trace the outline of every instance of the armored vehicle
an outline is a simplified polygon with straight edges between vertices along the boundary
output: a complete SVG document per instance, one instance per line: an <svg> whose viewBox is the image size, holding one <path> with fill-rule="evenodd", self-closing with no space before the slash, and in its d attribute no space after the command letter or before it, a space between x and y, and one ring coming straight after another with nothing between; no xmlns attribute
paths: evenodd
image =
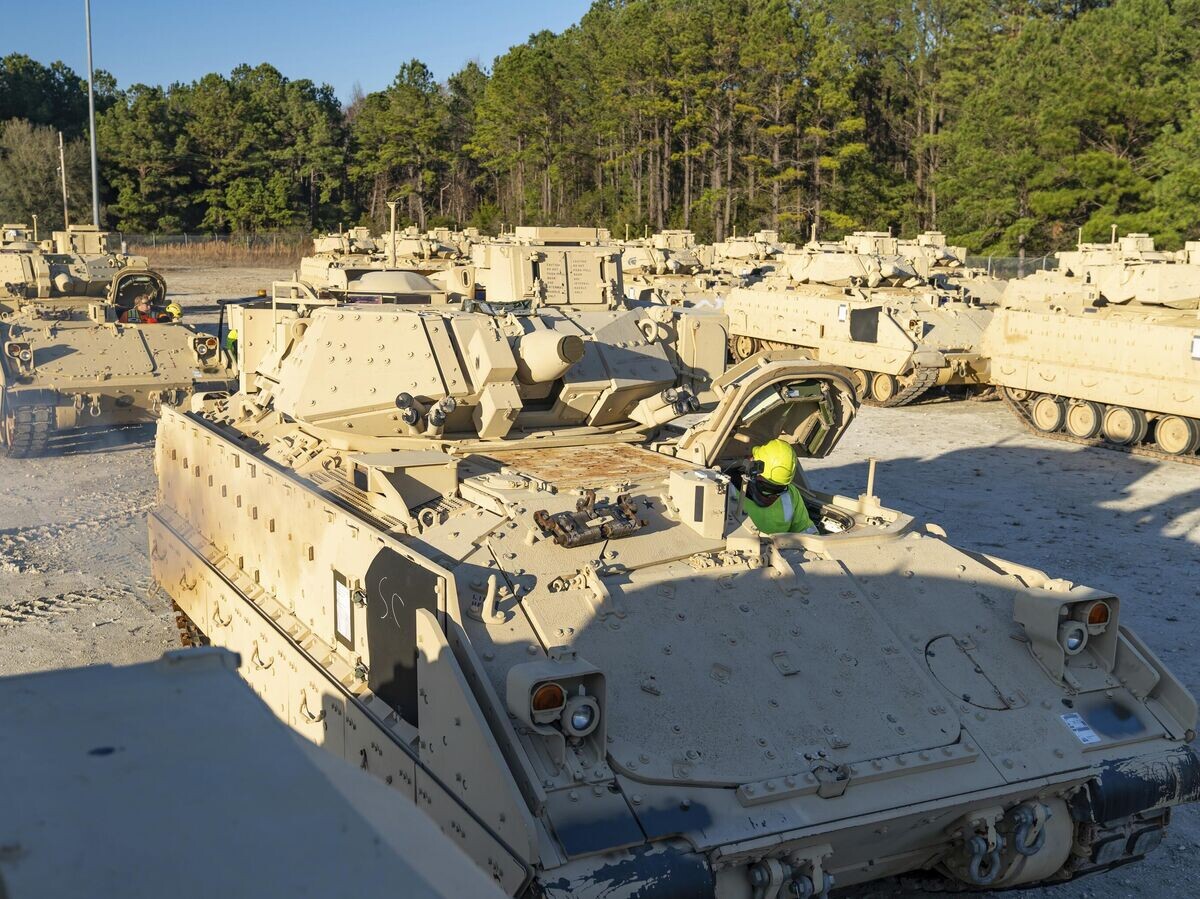
<svg viewBox="0 0 1200 899"><path fill-rule="evenodd" d="M165 281L147 267L145 258L121 254L111 234L74 225L65 232L55 232L50 247L17 240L0 247L0 441L10 458L43 453L52 434L88 425L132 423L152 419L162 405L180 402L197 384L224 379L228 368L216 338L198 333L166 313Z"/></svg>
<svg viewBox="0 0 1200 899"><path fill-rule="evenodd" d="M95 897L202 899L213 896L381 896L398 889L406 897L498 897L502 895L418 809L342 760L295 739L237 674L238 655L213 648L170 652L157 661L122 667L98 666L0 678L0 748L6 761L0 773L0 847L0 892L8 899Z"/></svg>
<svg viewBox="0 0 1200 899"><path fill-rule="evenodd" d="M948 245L944 234L935 230L919 233L914 240L897 240L896 252L914 264L922 274L944 287L958 289L968 294L981 303L990 306L998 303L1006 283L1003 279L993 276L988 270L967 264L967 247Z"/></svg>
<svg viewBox="0 0 1200 899"><path fill-rule="evenodd" d="M18 223L5 223L0 225L0 250L10 251L19 249L23 251L33 251L38 249L38 244L34 231L29 226Z"/></svg>
<svg viewBox="0 0 1200 899"><path fill-rule="evenodd" d="M711 247L711 267L714 271L742 279L752 279L774 271L781 256L796 247L781 241L777 231L771 230L762 230L747 236L734 236L725 241L714 243Z"/></svg>
<svg viewBox="0 0 1200 899"><path fill-rule="evenodd" d="M813 359L851 368L860 399L876 405L897 406L913 402L935 386L979 387L987 383L987 365L978 344L992 312L962 291L942 289L924 277L902 256L876 254L874 235L866 235L867 247L849 243L844 251L813 243L779 258L778 271L755 285L732 290L723 307L729 319L731 353L735 359L744 360L765 348L795 347Z"/></svg>
<svg viewBox="0 0 1200 899"><path fill-rule="evenodd" d="M343 233L314 238L314 254L302 259L294 280L320 295L351 301L377 301L438 302L435 294L447 292L447 282L443 276L451 268L467 266L471 237L460 233L442 231L423 235L412 228L399 232L388 232L377 238L371 238L368 228L355 228ZM440 283L429 281L430 275Z"/></svg>
<svg viewBox="0 0 1200 899"><path fill-rule="evenodd" d="M742 279L728 273L713 270L713 247L696 244L694 234L686 230L665 230L641 239L622 242L622 268L627 297L634 300L672 304L691 303L723 296Z"/></svg>
<svg viewBox="0 0 1200 899"><path fill-rule="evenodd" d="M425 809L509 895L557 897L802 897L909 871L955 889L1057 882L1137 860L1160 842L1172 808L1200 794L1195 700L1121 620L1121 598L1005 560L955 548L939 527L882 505L870 485L861 497L828 495L799 475L794 485L817 525L814 533L762 534L743 516L728 472L766 439L786 439L803 460L831 453L856 414L855 388L847 369L769 351L719 374L708 409L697 412L682 344L701 336L689 310L550 303L549 299L483 313L444 308L326 306L308 310L250 309L277 335L244 360L249 389L232 396L195 396L187 409L165 410L157 441L158 502L148 519L153 577L178 605L189 640L220 643L250 660L241 673L296 732L360 766Z"/></svg>
<svg viewBox="0 0 1200 899"><path fill-rule="evenodd" d="M620 244L613 241L607 229L578 227L527 227L521 226L495 240L473 245L471 259L473 270L461 272L460 286L482 304L498 304L507 309L514 304L528 306L536 304L616 307L624 302Z"/></svg>
<svg viewBox="0 0 1200 899"><path fill-rule="evenodd" d="M991 376L1020 420L1037 432L1053 438L1198 464L1200 443L1200 242L1189 242L1181 252L1158 252L1146 234L1130 234L1111 244L1081 244L1077 251L1059 253L1059 271L1044 271L1010 282L982 345L991 362Z"/></svg>

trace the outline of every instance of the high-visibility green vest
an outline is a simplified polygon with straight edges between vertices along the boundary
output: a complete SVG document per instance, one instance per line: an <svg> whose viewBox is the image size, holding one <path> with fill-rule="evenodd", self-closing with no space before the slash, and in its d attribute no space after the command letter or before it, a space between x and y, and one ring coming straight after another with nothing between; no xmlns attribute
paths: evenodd
<svg viewBox="0 0 1200 899"><path fill-rule="evenodd" d="M794 485L789 485L787 491L779 496L770 506L762 507L743 496L741 503L743 512L749 516L760 532L767 534L803 532L814 526L798 488Z"/></svg>

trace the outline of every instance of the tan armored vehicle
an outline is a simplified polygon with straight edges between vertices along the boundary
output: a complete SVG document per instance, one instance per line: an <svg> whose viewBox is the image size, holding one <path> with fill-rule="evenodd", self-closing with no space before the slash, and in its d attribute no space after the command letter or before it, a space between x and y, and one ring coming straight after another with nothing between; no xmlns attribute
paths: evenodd
<svg viewBox="0 0 1200 899"><path fill-rule="evenodd" d="M942 287L961 290L982 304L990 306L998 303L1006 284L1004 280L990 274L986 269L967 265L967 247L948 245L944 234L935 230L919 233L914 240L896 240L896 252L914 264L918 271Z"/></svg>
<svg viewBox="0 0 1200 899"><path fill-rule="evenodd" d="M34 231L29 226L18 223L5 223L0 225L0 251L12 251L17 250L25 252L36 251L39 247Z"/></svg>
<svg viewBox="0 0 1200 899"><path fill-rule="evenodd" d="M11 458L43 453L52 434L90 425L123 424L153 419L163 404L178 403L193 390L195 383L224 379L228 368L216 338L195 332L168 314L163 277L148 269L145 258L121 254L112 234L74 225L64 232L55 232L49 247L17 239L0 247L0 444Z"/></svg>
<svg viewBox="0 0 1200 899"><path fill-rule="evenodd" d="M726 271L718 272L713 269L713 246L696 245L694 234L686 230L665 230L641 239L627 240L622 243L622 268L627 296L633 300L672 304L695 303L707 300L716 301L742 280Z"/></svg>
<svg viewBox="0 0 1200 899"><path fill-rule="evenodd" d="M1062 440L1199 463L1200 433L1200 243L1190 241L1182 252L1156 252L1150 236L1132 233L1111 244L1081 244L1077 251L1060 253L1058 271L1042 271L1010 283L982 345L991 362L991 376L1021 420L1040 433Z"/></svg>
<svg viewBox="0 0 1200 899"><path fill-rule="evenodd" d="M343 233L327 235L314 239L314 254L303 258L294 279L317 295L350 302L444 302L448 288L462 290L458 275L447 278L448 269L468 267L472 235L444 230L422 235L413 228L398 232L388 232L377 238L371 238L368 228L355 228Z"/></svg>
<svg viewBox="0 0 1200 899"><path fill-rule="evenodd" d="M483 306L499 304L507 308L514 304L528 306L540 304L555 306L576 305L614 308L624 302L620 246L606 229L579 227L527 227L521 226L495 240L473 245L472 250L472 272L462 271L460 286Z"/></svg>
<svg viewBox="0 0 1200 899"><path fill-rule="evenodd" d="M880 239L895 240L871 233L854 236L845 245L813 244L779 257L777 272L751 287L733 289L723 305L729 320L731 352L735 359L746 359L764 349L793 347L815 360L850 367L861 399L874 405L895 406L911 403L936 386L978 387L987 383L987 366L977 347L992 312L963 292L943 289L921 276L913 265L899 255L878 253Z"/></svg>
<svg viewBox="0 0 1200 899"><path fill-rule="evenodd" d="M99 666L0 678L0 749L6 762L0 772L0 892L8 899L123 897L127 899L207 899L214 896L312 896L497 897L503 895L423 813L346 762L294 738L237 675L238 655L217 648L173 651L157 661L123 667Z"/></svg>
<svg viewBox="0 0 1200 899"><path fill-rule="evenodd" d="M697 413L683 341L725 342L689 310L555 303L548 297L489 314L434 307L247 309L272 335L245 358L247 389L230 397L194 397L189 410L165 410L155 449L160 498L148 521L153 577L178 605L191 640L209 639L244 656L243 675L293 729L418 803L509 895L639 897L798 897L911 871L954 889L1053 883L1137 860L1161 842L1171 807L1198 798L1200 767L1191 747L1197 715L1195 700L1121 620L1120 598L1015 563L954 548L941 529L864 496L830 496L800 476L794 484L817 526L813 533L762 534L743 516L726 471L766 439L785 438L803 459L831 453L856 412L855 390L848 370L769 352L720 374L708 412Z"/></svg>
<svg viewBox="0 0 1200 899"><path fill-rule="evenodd" d="M710 267L715 271L746 281L758 278L775 270L780 257L785 253L795 249L794 245L782 242L776 230L762 230L746 236L735 236L725 241L714 243L709 249L711 253Z"/></svg>

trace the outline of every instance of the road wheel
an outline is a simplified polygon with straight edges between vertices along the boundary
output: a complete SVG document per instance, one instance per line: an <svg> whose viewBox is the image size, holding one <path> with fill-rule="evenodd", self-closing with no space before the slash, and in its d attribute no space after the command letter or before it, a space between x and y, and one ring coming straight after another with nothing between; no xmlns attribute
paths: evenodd
<svg viewBox="0 0 1200 899"><path fill-rule="evenodd" d="M853 369L851 373L853 382L860 401L871 397L869 392L871 383L870 375L866 372L860 369Z"/></svg>
<svg viewBox="0 0 1200 899"><path fill-rule="evenodd" d="M1032 392L1024 389L1007 388L1003 388L1009 398L1018 403L1024 403L1032 396Z"/></svg>
<svg viewBox="0 0 1200 899"><path fill-rule="evenodd" d="M885 404L897 395L899 388L898 382L894 375L884 373L876 373L871 379L871 395L875 401L881 404Z"/></svg>
<svg viewBox="0 0 1200 899"><path fill-rule="evenodd" d="M1099 432L1102 422L1103 411L1100 405L1094 402L1083 401L1070 404L1066 413L1066 431L1077 438L1088 439L1094 438Z"/></svg>
<svg viewBox="0 0 1200 899"><path fill-rule="evenodd" d="M1114 406L1108 408L1103 417L1102 432L1107 441L1120 445L1135 445L1145 439L1148 431L1148 421L1143 411L1126 407Z"/></svg>
<svg viewBox="0 0 1200 899"><path fill-rule="evenodd" d="M744 361L754 355L757 350L757 341L753 338L746 335L736 335L730 340L731 351L734 358L739 361Z"/></svg>
<svg viewBox="0 0 1200 899"><path fill-rule="evenodd" d="M1031 419L1035 427L1039 430L1049 433L1059 431L1063 426L1066 415L1065 404L1061 398L1051 395L1041 395L1033 402L1030 412Z"/></svg>
<svg viewBox="0 0 1200 899"><path fill-rule="evenodd" d="M1180 416L1168 415L1159 419L1155 426L1155 442L1159 449L1171 455L1186 455L1195 451L1200 444L1200 422Z"/></svg>

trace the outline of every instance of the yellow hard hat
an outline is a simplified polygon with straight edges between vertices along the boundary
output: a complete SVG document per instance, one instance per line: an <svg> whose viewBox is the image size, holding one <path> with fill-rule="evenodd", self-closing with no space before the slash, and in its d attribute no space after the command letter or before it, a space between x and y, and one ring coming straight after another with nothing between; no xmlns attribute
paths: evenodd
<svg viewBox="0 0 1200 899"><path fill-rule="evenodd" d="M175 302L171 302L166 308L167 313L168 313L174 317L182 317L183 311L181 306Z"/></svg>
<svg viewBox="0 0 1200 899"><path fill-rule="evenodd" d="M763 470L762 475L765 480L778 485L789 485L793 480L797 465L797 459L793 446L780 439L774 439L752 449L752 457L763 464Z"/></svg>

